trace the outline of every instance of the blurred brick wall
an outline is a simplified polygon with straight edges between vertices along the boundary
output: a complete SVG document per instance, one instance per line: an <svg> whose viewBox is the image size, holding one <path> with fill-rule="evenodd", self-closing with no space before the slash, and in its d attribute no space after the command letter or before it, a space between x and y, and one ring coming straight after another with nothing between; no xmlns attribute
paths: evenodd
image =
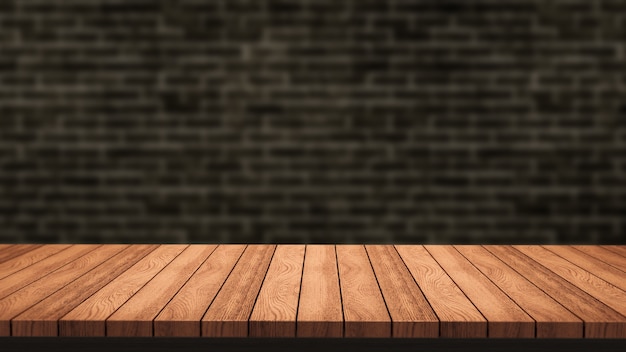
<svg viewBox="0 0 626 352"><path fill-rule="evenodd" d="M99 0L1 0L0 5L0 242L119 242L556 243L626 243L626 1L506 0L250 0L111 1Z"/></svg>

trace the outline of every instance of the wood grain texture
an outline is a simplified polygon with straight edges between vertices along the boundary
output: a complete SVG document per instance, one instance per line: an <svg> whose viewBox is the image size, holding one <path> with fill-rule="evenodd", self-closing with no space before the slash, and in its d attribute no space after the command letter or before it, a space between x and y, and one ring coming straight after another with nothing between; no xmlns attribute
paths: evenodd
<svg viewBox="0 0 626 352"><path fill-rule="evenodd" d="M41 247L43 245L35 244L17 244L15 245L1 245L4 246L0 250L0 264L5 262L13 258L21 256L28 252L37 248Z"/></svg>
<svg viewBox="0 0 626 352"><path fill-rule="evenodd" d="M540 289L481 246L468 245L454 247L465 257L536 321L537 327L536 333L538 338L583 338L583 322L568 310Z"/></svg>
<svg viewBox="0 0 626 352"><path fill-rule="evenodd" d="M70 247L70 245L46 245L29 251L23 255L10 259L0 264L0 280L27 267L59 252Z"/></svg>
<svg viewBox="0 0 626 352"><path fill-rule="evenodd" d="M0 280L0 299L39 279L78 258L96 249L99 245L75 245L53 254L31 265Z"/></svg>
<svg viewBox="0 0 626 352"><path fill-rule="evenodd" d="M307 245L305 258L299 306L297 318L297 337L343 337L343 316L335 247L327 245Z"/></svg>
<svg viewBox="0 0 626 352"><path fill-rule="evenodd" d="M422 245L397 245L395 248L418 284L440 321L440 336L454 338L468 338L487 337L487 321L471 302L426 250Z"/></svg>
<svg viewBox="0 0 626 352"><path fill-rule="evenodd" d="M390 245L365 245L366 249L392 320L392 337L439 337L439 320L411 275L394 247Z"/></svg>
<svg viewBox="0 0 626 352"><path fill-rule="evenodd" d="M486 249L545 292L574 314L584 321L584 338L617 338L626 336L626 323L623 316L572 284L510 246L485 246Z"/></svg>
<svg viewBox="0 0 626 352"><path fill-rule="evenodd" d="M92 270L36 304L10 321L13 336L58 336L58 320L86 299L159 246L156 245L133 245L107 260Z"/></svg>
<svg viewBox="0 0 626 352"><path fill-rule="evenodd" d="M296 318L302 275L302 271L305 254L305 245L278 245L275 252L264 282L258 296L249 321L249 337L296 337Z"/></svg>
<svg viewBox="0 0 626 352"><path fill-rule="evenodd" d="M579 245L571 246L571 247L597 259L602 261L626 273L626 258L614 252L599 246Z"/></svg>
<svg viewBox="0 0 626 352"><path fill-rule="evenodd" d="M153 321L163 308L215 249L215 245L192 245L186 249L142 288L107 320L107 336L132 336L145 337L153 335Z"/></svg>
<svg viewBox="0 0 626 352"><path fill-rule="evenodd" d="M545 248L570 262L609 283L619 288L623 291L626 291L626 273L600 260L586 254L571 247L551 245L553 246L542 246Z"/></svg>
<svg viewBox="0 0 626 352"><path fill-rule="evenodd" d="M391 320L367 254L363 245L337 245L336 249L339 272L339 279L343 304L345 337L391 337Z"/></svg>
<svg viewBox="0 0 626 352"><path fill-rule="evenodd" d="M323 245L41 245L31 246L0 244L0 266L9 274L0 278L0 336L105 336L314 337L448 337L626 338L626 246L522 246Z"/></svg>
<svg viewBox="0 0 626 352"><path fill-rule="evenodd" d="M244 252L240 260L234 268L202 319L202 336L219 337L248 337L248 323L253 307L276 247L275 245L249 245Z"/></svg>
<svg viewBox="0 0 626 352"><path fill-rule="evenodd" d="M430 245L425 247L432 256L473 303L488 321L488 337L503 338L528 338L535 337L535 321L485 276L454 248L450 246L434 246Z"/></svg>
<svg viewBox="0 0 626 352"><path fill-rule="evenodd" d="M107 245L94 250L32 283L20 289L8 296L0 300L0 336L9 336L11 332L10 329L10 320L21 313L68 284L91 270L128 247L128 245Z"/></svg>
<svg viewBox="0 0 626 352"><path fill-rule="evenodd" d="M157 248L99 290L60 319L59 324L59 336L105 336L105 320L120 307L177 256L185 247L180 245L175 246L170 245Z"/></svg>
<svg viewBox="0 0 626 352"><path fill-rule="evenodd" d="M220 245L201 266L154 320L154 330L155 336L178 336L197 337L201 335L200 321L225 281L240 258L246 247L245 245Z"/></svg>
<svg viewBox="0 0 626 352"><path fill-rule="evenodd" d="M604 245L606 246L602 246L602 248L609 250L624 257L626 257L626 246L610 245Z"/></svg>
<svg viewBox="0 0 626 352"><path fill-rule="evenodd" d="M611 284L554 253L544 248L537 246L517 245L513 247L550 270L594 297L621 314L626 316L626 292Z"/></svg>

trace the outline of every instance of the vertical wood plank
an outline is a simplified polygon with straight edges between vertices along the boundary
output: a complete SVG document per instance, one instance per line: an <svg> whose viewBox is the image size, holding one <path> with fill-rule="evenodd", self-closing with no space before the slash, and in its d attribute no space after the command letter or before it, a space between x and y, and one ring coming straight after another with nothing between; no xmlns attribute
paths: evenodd
<svg viewBox="0 0 626 352"><path fill-rule="evenodd" d="M107 336L153 336L153 321L163 308L213 251L215 246L192 245L186 249L112 315L107 320Z"/></svg>
<svg viewBox="0 0 626 352"><path fill-rule="evenodd" d="M572 313L540 289L481 246L471 245L455 246L455 248L512 299L537 322L537 338L583 338L583 322Z"/></svg>
<svg viewBox="0 0 626 352"><path fill-rule="evenodd" d="M155 249L157 245L134 245L127 248L84 275L41 301L16 317L11 322L12 336L58 336L58 320L65 315L79 304Z"/></svg>
<svg viewBox="0 0 626 352"><path fill-rule="evenodd" d="M69 312L59 320L59 336L105 336L105 320L112 314L178 255L182 252L185 247L180 245L174 246L168 246L164 245L154 250L88 298Z"/></svg>
<svg viewBox="0 0 626 352"><path fill-rule="evenodd" d="M9 336L11 333L10 324L10 320L21 313L68 284L91 270L128 247L128 245L107 245L90 252L53 272L1 299L0 302L0 336Z"/></svg>
<svg viewBox="0 0 626 352"><path fill-rule="evenodd" d="M92 336L105 334L108 320L111 324L109 336L167 336L350 337L484 337L486 323L489 337L520 337L528 326L535 327L538 338L626 338L626 285L625 256L619 254L625 246L475 246L283 245L277 246L255 245L164 245L160 246L140 245L69 245L52 253L43 250L46 244L0 262L12 273L0 279L0 335L31 336ZM176 247L165 262L151 266L147 258ZM0 257L21 245L0 246ZM147 264L140 270L135 270L141 263Z"/></svg>
<svg viewBox="0 0 626 352"><path fill-rule="evenodd" d="M626 322L624 317L618 313L567 281L510 246L483 246L505 263L556 300L567 309L583 320L584 324L584 338L617 338L626 336Z"/></svg>
<svg viewBox="0 0 626 352"><path fill-rule="evenodd" d="M454 248L450 246L430 245L425 247L439 264L479 310L488 321L488 336L499 338L530 338L535 337L535 321L485 276Z"/></svg>
<svg viewBox="0 0 626 352"><path fill-rule="evenodd" d="M363 245L336 245L339 274L339 279L343 304L345 337L391 337L391 320L367 254Z"/></svg>
<svg viewBox="0 0 626 352"><path fill-rule="evenodd" d="M248 337L248 322L256 299L265 276L276 246L272 245L249 245L203 317L201 326L203 336L220 337Z"/></svg>
<svg viewBox="0 0 626 352"><path fill-rule="evenodd" d="M164 308L154 321L154 330L155 336L178 336L197 337L201 335L200 321L241 256L247 245L219 245L217 248L190 279Z"/></svg>
<svg viewBox="0 0 626 352"><path fill-rule="evenodd" d="M471 302L426 250L422 245L395 245L396 249L440 320L440 337L464 338L487 337L487 321Z"/></svg>
<svg viewBox="0 0 626 352"><path fill-rule="evenodd" d="M306 251L297 319L297 337L343 337L343 316L336 257L335 247L330 245L307 245Z"/></svg>
<svg viewBox="0 0 626 352"><path fill-rule="evenodd" d="M400 257L394 247L390 245L365 245L366 249L392 320L392 337L426 337L431 338L439 336L439 321L437 317Z"/></svg>
<svg viewBox="0 0 626 352"><path fill-rule="evenodd" d="M249 325L251 337L295 337L296 331L296 318L302 275L303 263L305 255L305 245L278 245L260 291L250 319Z"/></svg>

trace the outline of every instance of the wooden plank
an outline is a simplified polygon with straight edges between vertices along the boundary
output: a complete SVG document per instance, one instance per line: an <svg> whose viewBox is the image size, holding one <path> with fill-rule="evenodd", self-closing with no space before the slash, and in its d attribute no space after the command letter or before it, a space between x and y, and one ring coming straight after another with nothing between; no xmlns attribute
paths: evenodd
<svg viewBox="0 0 626 352"><path fill-rule="evenodd" d="M481 246L470 245L454 246L465 257L536 321L537 327L536 333L538 338L583 338L583 322L572 313L540 289Z"/></svg>
<svg viewBox="0 0 626 352"><path fill-rule="evenodd" d="M626 292L626 273L600 260L590 256L569 246L553 246L542 246L546 249L554 253L581 268L589 272Z"/></svg>
<svg viewBox="0 0 626 352"><path fill-rule="evenodd" d="M0 253L0 263L6 262L11 259L22 255L28 252L42 246L38 244L17 244L15 245L2 245L4 246Z"/></svg>
<svg viewBox="0 0 626 352"><path fill-rule="evenodd" d="M201 335L200 321L247 246L243 245L220 245L165 307L154 321L154 336L180 336L197 337Z"/></svg>
<svg viewBox="0 0 626 352"><path fill-rule="evenodd" d="M74 245L45 258L19 271L0 280L0 298L3 298L25 286L43 277L74 260L99 247L99 245Z"/></svg>
<svg viewBox="0 0 626 352"><path fill-rule="evenodd" d="M251 314L254 304L275 249L276 245L249 245L227 280L224 284L202 319L202 335L214 337L248 337L248 320Z"/></svg>
<svg viewBox="0 0 626 352"><path fill-rule="evenodd" d="M120 307L177 256L181 253L185 246L179 245L177 246L161 246L150 253L73 309L59 320L59 336L105 336L105 320Z"/></svg>
<svg viewBox="0 0 626 352"><path fill-rule="evenodd" d="M249 336L254 337L296 337L296 319L305 253L305 245L278 245L275 252L251 315L249 322Z"/></svg>
<svg viewBox="0 0 626 352"><path fill-rule="evenodd" d="M31 253L47 247L43 245L2 262L23 267L0 279L0 335L31 336L92 336L104 334L107 318L113 325L109 330L111 336L243 336L276 337L280 336L455 337L484 336L484 324L488 325L488 337L494 337L508 330L493 324L503 320L491 319L484 306L488 301L499 315L510 314L509 304L527 315L526 321L512 317L504 324L536 324L536 336L541 338L586 337L626 338L626 271L622 270L626 257L619 254L626 247L572 246L399 246L355 245L327 246L310 245L250 246L178 245L182 249L159 267L146 264L143 270L132 270L149 256L177 245L149 246L124 246L73 245L46 256ZM482 318L483 334L466 333L470 322L479 323L477 317ZM73 324L92 322L98 326L73 333ZM468 326L457 326L460 331L445 324L466 321ZM473 310L470 320L456 318ZM5 252L20 245L9 245Z"/></svg>
<svg viewBox="0 0 626 352"><path fill-rule="evenodd" d="M607 282L595 275L570 262L554 253L544 248L537 246L517 245L512 247L514 248L586 292L621 314L626 316L626 292Z"/></svg>
<svg viewBox="0 0 626 352"><path fill-rule="evenodd" d="M27 267L59 252L70 247L69 245L47 245L32 250L22 255L6 261L0 264L0 280Z"/></svg>
<svg viewBox="0 0 626 352"><path fill-rule="evenodd" d="M71 282L99 265L106 260L129 246L127 245L106 245L83 256L60 268L48 275L22 288L8 296L0 300L0 336L9 336L11 332L10 329L10 320L21 313Z"/></svg>
<svg viewBox="0 0 626 352"><path fill-rule="evenodd" d="M436 314L440 320L440 337L461 338L487 337L487 321L472 303L432 257L422 245L396 245L396 249Z"/></svg>
<svg viewBox="0 0 626 352"><path fill-rule="evenodd" d="M626 258L614 252L599 246L579 245L575 245L571 247L597 259L602 261L626 273Z"/></svg>
<svg viewBox="0 0 626 352"><path fill-rule="evenodd" d="M153 321L163 308L180 289L207 258L215 249L216 245L192 245L186 249L121 307L107 319L107 336L134 336L145 337L153 335Z"/></svg>
<svg viewBox="0 0 626 352"><path fill-rule="evenodd" d="M297 318L297 326L296 333L298 337L343 337L343 317L335 248L329 245L307 245L302 276L302 283Z"/></svg>
<svg viewBox="0 0 626 352"><path fill-rule="evenodd" d="M391 337L391 320L366 251L364 245L337 245L336 249L339 272L339 280L343 305L345 337Z"/></svg>
<svg viewBox="0 0 626 352"><path fill-rule="evenodd" d="M625 246L609 245L604 245L606 246L602 246L602 248L609 250L624 257L626 257L626 248Z"/></svg>
<svg viewBox="0 0 626 352"><path fill-rule="evenodd" d="M392 320L392 337L427 337L431 338L439 336L439 321L426 299L394 247L390 245L365 245L366 249L389 312Z"/></svg>
<svg viewBox="0 0 626 352"><path fill-rule="evenodd" d="M437 246L430 245L425 247L432 256L473 303L488 321L488 336L496 338L529 338L535 336L535 321L485 276L454 248L450 246Z"/></svg>
<svg viewBox="0 0 626 352"><path fill-rule="evenodd" d="M626 322L624 317L618 313L580 289L510 246L483 246L501 260L549 295L574 314L584 321L584 338L617 338L626 336Z"/></svg>
<svg viewBox="0 0 626 352"><path fill-rule="evenodd" d="M133 245L114 256L89 272L41 301L13 319L11 319L12 336L58 336L58 320L86 299L155 249L157 245Z"/></svg>

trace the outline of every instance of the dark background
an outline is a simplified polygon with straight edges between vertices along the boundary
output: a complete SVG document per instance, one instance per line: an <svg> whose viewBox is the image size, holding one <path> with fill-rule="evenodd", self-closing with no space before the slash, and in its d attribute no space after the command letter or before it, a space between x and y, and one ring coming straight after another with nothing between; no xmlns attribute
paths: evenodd
<svg viewBox="0 0 626 352"><path fill-rule="evenodd" d="M149 1L135 0L1 0L0 5L0 242L91 242L522 243L626 243L626 1L437 0L212 0Z"/></svg>

